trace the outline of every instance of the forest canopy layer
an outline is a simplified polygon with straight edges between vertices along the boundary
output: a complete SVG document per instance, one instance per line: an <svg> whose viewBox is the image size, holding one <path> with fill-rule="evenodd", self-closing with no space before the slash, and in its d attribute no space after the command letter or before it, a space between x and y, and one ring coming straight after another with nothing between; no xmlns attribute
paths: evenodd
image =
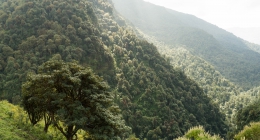
<svg viewBox="0 0 260 140"><path fill-rule="evenodd" d="M137 137L157 140L158 139L172 139L183 135L191 126L203 125L207 131L218 134L225 135L227 128L224 115L220 113L218 106L213 103L205 94L198 84L189 78L181 71L175 70L165 58L161 56L154 45L138 38L126 25L124 19L119 16L114 10L111 1L103 0L69 0L65 1L61 0L45 0L41 1L35 0L30 1L22 0L0 0L0 21L1 25L0 32L0 98L5 99L13 103L20 103L21 85L24 81L28 73L32 73L37 74L38 66L50 59L54 55L59 54L62 60L66 62L78 61L81 65L89 67L109 84L113 96L114 102L118 103L127 126L131 127L133 132Z"/></svg>
<svg viewBox="0 0 260 140"><path fill-rule="evenodd" d="M228 79L243 88L248 89L260 85L260 54L251 49L254 45L247 43L241 39L230 33L216 26L198 18L192 15L186 14L169 9L146 2L142 0L113 0L116 10L132 23L137 28L146 34L153 37L157 40L166 44L170 47L173 48L180 45L189 51L194 55L202 58L215 67L215 69Z"/></svg>

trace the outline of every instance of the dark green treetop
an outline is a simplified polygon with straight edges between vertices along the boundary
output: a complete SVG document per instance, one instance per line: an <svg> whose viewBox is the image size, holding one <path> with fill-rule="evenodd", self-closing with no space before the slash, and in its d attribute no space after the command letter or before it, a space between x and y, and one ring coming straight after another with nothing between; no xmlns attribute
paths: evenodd
<svg viewBox="0 0 260 140"><path fill-rule="evenodd" d="M259 100L247 106L242 109L240 109L237 113L236 118L236 122L237 128L238 130L242 130L244 127L244 126L248 125L252 122L259 122L260 120L260 104Z"/></svg>
<svg viewBox="0 0 260 140"><path fill-rule="evenodd" d="M83 129L90 133L93 138L98 139L113 139L119 137L124 137L125 132L127 132L131 129L125 125L120 114L120 108L114 104L112 94L108 90L108 85L103 80L103 79L96 75L88 68L83 67L74 62L66 63L61 60L53 59L41 65L38 70L38 74L32 74L28 76L27 81L22 85L23 101L23 105L29 116L31 122L35 124L44 117L45 123L45 131L47 131L49 125L52 124L69 140L76 138L78 129Z"/></svg>
<svg viewBox="0 0 260 140"><path fill-rule="evenodd" d="M227 133L227 138L230 139L238 139L244 137L243 135L247 133L247 131L253 132L258 129L257 127L258 127L258 124L254 126L257 128L257 129L254 129L254 131L250 131L255 127L250 128L251 123L259 122L260 120L260 103L258 98L257 100L243 108L238 110L235 116L234 122L236 126L236 128L232 128L228 134ZM235 137L236 133L238 135L240 135Z"/></svg>

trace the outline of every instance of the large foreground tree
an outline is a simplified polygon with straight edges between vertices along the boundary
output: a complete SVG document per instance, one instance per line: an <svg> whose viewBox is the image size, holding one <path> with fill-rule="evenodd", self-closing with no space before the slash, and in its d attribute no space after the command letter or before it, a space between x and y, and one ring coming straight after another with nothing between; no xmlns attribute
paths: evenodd
<svg viewBox="0 0 260 140"><path fill-rule="evenodd" d="M22 85L23 101L23 105L29 116L29 118L32 124L36 124L42 119L44 119L45 125L45 130L47 133L48 128L51 124L55 127L69 140L77 138L77 132L79 129L83 129L96 139L114 139L118 137L123 137L131 129L126 126L120 114L120 108L113 103L113 97L109 91L108 93L108 85L103 80L103 79L93 73L91 69L83 67L74 62L66 63L56 57L40 66L38 70L38 74L33 74L29 75L26 82Z"/></svg>

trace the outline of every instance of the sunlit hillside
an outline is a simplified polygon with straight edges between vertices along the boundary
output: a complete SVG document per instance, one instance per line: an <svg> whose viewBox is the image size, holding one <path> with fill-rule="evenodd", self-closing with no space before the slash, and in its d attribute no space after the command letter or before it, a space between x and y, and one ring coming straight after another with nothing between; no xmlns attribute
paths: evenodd
<svg viewBox="0 0 260 140"><path fill-rule="evenodd" d="M212 24L198 18L192 15L182 13L146 2L139 0L113 0L116 10L136 27L146 34L155 37L158 41L166 43L170 47L182 45L186 49L194 55L203 59L209 63L227 79L243 88L248 89L260 85L260 54L250 49L246 43L241 39L223 29L220 28Z"/></svg>
<svg viewBox="0 0 260 140"><path fill-rule="evenodd" d="M29 121L27 115L21 107L12 105L6 101L0 101L0 139L3 140L51 140L49 139L57 140L61 140L65 138L57 132L59 131L53 129L48 133L46 134L43 130L43 125L32 126Z"/></svg>

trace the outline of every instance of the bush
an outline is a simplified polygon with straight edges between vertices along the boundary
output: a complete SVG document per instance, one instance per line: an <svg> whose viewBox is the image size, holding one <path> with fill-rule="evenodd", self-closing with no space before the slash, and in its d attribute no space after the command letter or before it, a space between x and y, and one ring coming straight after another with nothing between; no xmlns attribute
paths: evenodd
<svg viewBox="0 0 260 140"><path fill-rule="evenodd" d="M250 123L250 125L249 126L245 126L243 130L241 131L236 135L235 135L234 139L237 140L245 139L248 140L259 140L260 138L260 122L253 122L255 123Z"/></svg>
<svg viewBox="0 0 260 140"><path fill-rule="evenodd" d="M219 136L215 135L211 136L209 133L205 132L204 128L201 126L198 126L190 128L188 132L186 132L186 134L182 137L180 137L176 140L191 140L189 139L194 140L222 140Z"/></svg>

